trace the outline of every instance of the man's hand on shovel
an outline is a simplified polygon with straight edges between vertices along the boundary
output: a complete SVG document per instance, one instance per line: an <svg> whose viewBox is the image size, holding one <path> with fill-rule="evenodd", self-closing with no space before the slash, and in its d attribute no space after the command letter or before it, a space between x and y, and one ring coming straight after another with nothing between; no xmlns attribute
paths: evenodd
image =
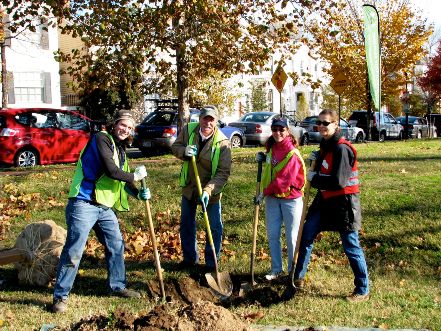
<svg viewBox="0 0 441 331"><path fill-rule="evenodd" d="M201 202L205 207L206 208L207 208L209 200L209 194L205 191L204 190L200 198Z"/></svg>

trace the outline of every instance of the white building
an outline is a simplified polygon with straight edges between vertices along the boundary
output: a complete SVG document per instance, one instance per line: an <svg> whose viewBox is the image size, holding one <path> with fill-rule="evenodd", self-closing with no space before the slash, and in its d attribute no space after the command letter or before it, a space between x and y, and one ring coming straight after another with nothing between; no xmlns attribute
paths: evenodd
<svg viewBox="0 0 441 331"><path fill-rule="evenodd" d="M323 72L324 63L311 57L307 46L302 45L293 56L291 59L285 60L284 71L288 74L288 78L281 93L281 99L279 92L272 83L271 79L277 67L277 60L275 55L270 66L272 70L263 71L258 75L242 75L233 78L234 81L242 81L243 84L242 93L245 96L238 101L235 107L239 117L243 113L243 109L250 103L252 83L258 81L264 81L267 91L269 107L268 110L279 113L282 106L282 113L293 115L299 110L300 98L304 97L309 109L309 115L315 115L319 113L319 109L323 99L322 92L320 88L313 90L310 84L304 83L307 76L311 81L315 82L319 80L324 84L330 82ZM294 83L289 74L296 73L299 79L296 85Z"/></svg>
<svg viewBox="0 0 441 331"><path fill-rule="evenodd" d="M11 38L6 38L5 43L6 67L8 74L8 108L30 107L53 108L60 108L61 104L60 91L60 86L59 63L54 60L54 53L58 48L58 36L57 29L45 23L37 22L35 33L27 30L15 37Z"/></svg>

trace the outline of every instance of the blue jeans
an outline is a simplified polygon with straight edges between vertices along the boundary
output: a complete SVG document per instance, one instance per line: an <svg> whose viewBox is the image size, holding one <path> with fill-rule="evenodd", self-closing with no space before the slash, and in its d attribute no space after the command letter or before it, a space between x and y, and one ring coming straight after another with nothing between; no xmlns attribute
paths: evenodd
<svg viewBox="0 0 441 331"><path fill-rule="evenodd" d="M344 251L348 259L354 275L355 294L356 293L364 295L369 293L369 283L367 266L364 254L359 241L358 231L339 231L343 246ZM309 214L304 226L298 258L294 276L297 279L302 279L305 277L310 259L314 240L320 232L320 210L315 210Z"/></svg>
<svg viewBox="0 0 441 331"><path fill-rule="evenodd" d="M298 231L300 223L303 205L303 201L302 197L294 199L281 199L269 196L265 197L266 227L271 257L271 273L275 274L283 272L281 240L280 240L283 223L285 227L285 235L288 252L287 259L288 271L290 271L293 259L295 246L297 241Z"/></svg>
<svg viewBox="0 0 441 331"><path fill-rule="evenodd" d="M185 262L192 263L199 263L199 255L197 246L196 229L196 218L197 202L188 200L182 195L181 210L180 236L183 253L183 258ZM217 259L219 259L223 230L223 226L221 216L221 202L219 201L218 203L208 204L207 209L208 216ZM206 235L205 256L205 262L208 267L213 267L215 266L213 254L209 242L208 235Z"/></svg>
<svg viewBox="0 0 441 331"><path fill-rule="evenodd" d="M54 288L54 298L59 298L66 299L71 291L79 266L82 255L91 229L94 229L98 239L105 248L105 256L108 272L108 285L112 291L124 289L126 286L126 278L124 260L124 243L116 216L112 209L91 204L86 201L74 199L69 199L66 210L67 237L61 255L57 270L56 282Z"/></svg>

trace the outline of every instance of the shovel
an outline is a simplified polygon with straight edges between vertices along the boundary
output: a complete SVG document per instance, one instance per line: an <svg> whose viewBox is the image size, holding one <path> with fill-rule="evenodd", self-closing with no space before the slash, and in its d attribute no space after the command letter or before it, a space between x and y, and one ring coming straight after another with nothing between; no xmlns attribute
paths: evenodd
<svg viewBox="0 0 441 331"><path fill-rule="evenodd" d="M306 216L308 208L308 204L309 200L311 183L308 181L306 181L304 189L303 207L302 212L297 239L290 271L288 278L288 286L282 294L282 299L286 301L291 299L294 295L296 293L297 289L294 283L294 274L296 266L297 259L298 253L300 246L303 229ZM309 170L313 171L315 168L316 160L312 160Z"/></svg>
<svg viewBox="0 0 441 331"><path fill-rule="evenodd" d="M259 204L256 204L255 207L254 217L253 232L253 240L251 256L250 265L251 282L251 286L254 286L256 283L254 279L254 265L256 252L257 232L258 228L259 212ZM255 194L256 200L260 193L260 187L262 171L262 162L258 162L257 180L256 183L256 196Z"/></svg>
<svg viewBox="0 0 441 331"><path fill-rule="evenodd" d="M212 236L208 215L205 204L201 202L203 213L205 223L210 246L213 255L215 266L215 277L213 277L212 273L206 273L205 277L210 288L222 297L227 297L231 296L233 289L233 284L231 279L229 273L225 272L219 273L216 253ZM202 188L200 180L196 163L195 156L191 156L191 160L198 190L199 197L202 198Z"/></svg>
<svg viewBox="0 0 441 331"><path fill-rule="evenodd" d="M161 266L160 265L160 261L157 246L153 223L152 218L149 200L146 200L145 202L147 217L148 217L149 227L150 236L152 241L153 249L154 253L155 263L156 270L160 285L160 290L162 298L164 302L166 301L166 297L165 292ZM142 188L146 188L146 184L145 179L144 177L141 181Z"/></svg>

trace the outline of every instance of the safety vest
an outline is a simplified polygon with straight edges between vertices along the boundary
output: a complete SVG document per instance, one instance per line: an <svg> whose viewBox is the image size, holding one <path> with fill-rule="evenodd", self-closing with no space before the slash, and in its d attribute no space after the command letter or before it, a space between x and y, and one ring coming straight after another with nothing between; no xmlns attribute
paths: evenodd
<svg viewBox="0 0 441 331"><path fill-rule="evenodd" d="M220 157L220 142L228 139L220 130L216 129L213 138L211 152L211 179L215 176L218 166ZM180 178L180 186L184 187L188 184L189 180L188 176L189 170L189 160L184 161L181 169ZM192 145L193 144L196 128L200 124L197 122L192 122L187 124L188 132L189 136L188 145Z"/></svg>
<svg viewBox="0 0 441 331"><path fill-rule="evenodd" d="M95 183L94 193L96 202L102 205L112 208L112 207L119 211L127 211L129 210L127 194L125 190L124 191L125 182L113 179L103 174ZM82 156L89 144L81 151L69 193L69 198L77 197L80 192L84 179L85 181L82 160ZM104 133L109 137L113 145L113 160L118 167L120 167L120 163L116 146L112 136L106 132L102 131ZM124 163L122 170L126 172L130 172L127 159L126 157Z"/></svg>
<svg viewBox="0 0 441 331"><path fill-rule="evenodd" d="M302 164L303 177L305 177L306 170L304 162L298 149L294 149L287 153L287 154L283 160L273 167L272 164L272 147L267 155L266 163L263 170L261 182L261 192L275 179L277 173L283 169L287 164L290 160L294 154L297 155ZM291 192L291 186L287 191L280 194L273 195L278 198L283 198L289 196ZM303 191L302 192L303 194L304 185L303 183L302 187L296 189Z"/></svg>
<svg viewBox="0 0 441 331"><path fill-rule="evenodd" d="M359 193L358 165L357 156L356 151L349 141L343 138L339 138L338 144L344 144L348 146L352 150L355 159L354 163L350 177L343 188L338 190L321 190L321 193L324 199L348 194ZM323 161L320 167L319 174L323 176L330 176L332 171L333 163L333 152L331 151L324 155Z"/></svg>

